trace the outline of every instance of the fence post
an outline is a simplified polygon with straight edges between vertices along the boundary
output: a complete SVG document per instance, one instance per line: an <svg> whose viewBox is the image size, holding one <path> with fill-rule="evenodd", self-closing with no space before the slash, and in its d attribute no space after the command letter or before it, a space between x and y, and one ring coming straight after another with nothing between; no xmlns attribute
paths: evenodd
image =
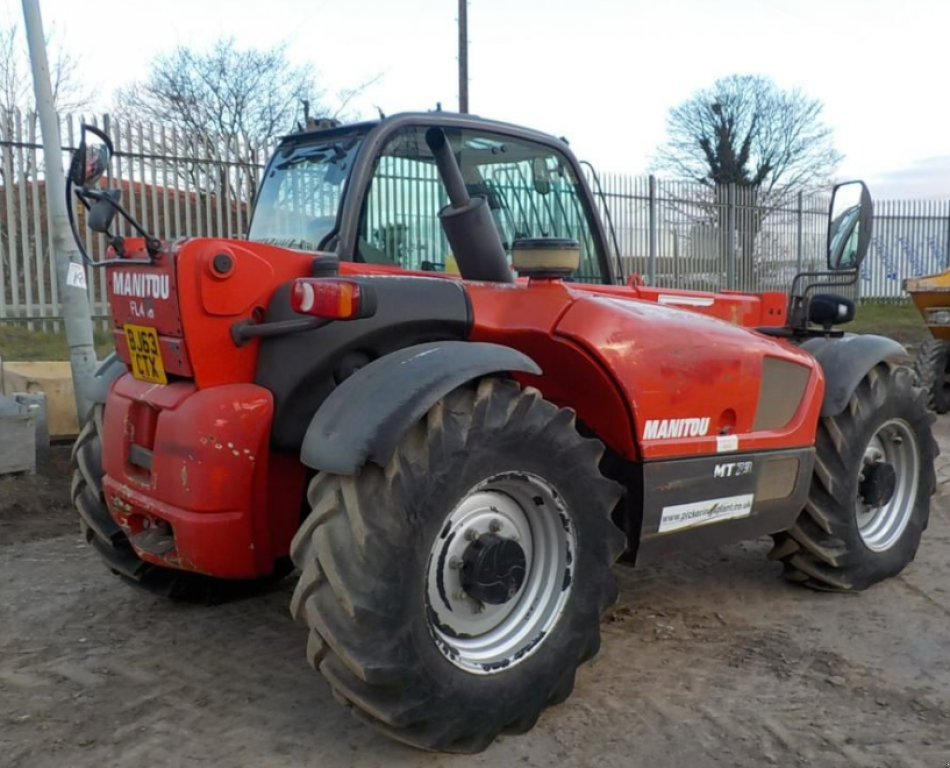
<svg viewBox="0 0 950 768"><path fill-rule="evenodd" d="M736 241L736 219L737 215L736 206L736 187L734 183L729 183L727 191L727 219L728 223L727 242L727 268L726 287L730 290L734 290L736 286L736 268L737 264Z"/></svg>
<svg viewBox="0 0 950 768"><path fill-rule="evenodd" d="M947 240L946 241L946 265L949 270L950 268L950 200L948 200Z"/></svg>
<svg viewBox="0 0 950 768"><path fill-rule="evenodd" d="M648 278L649 285L656 286L656 266L658 246L658 224L657 209L656 178L652 173L649 177L649 245Z"/></svg>
<svg viewBox="0 0 950 768"><path fill-rule="evenodd" d="M803 191L797 192L797 230L796 253L797 263L796 272L799 273L803 271L804 252L803 201Z"/></svg>
<svg viewBox="0 0 950 768"><path fill-rule="evenodd" d="M679 262L679 234L678 229L674 228L672 231L673 249L673 287L680 288Z"/></svg>

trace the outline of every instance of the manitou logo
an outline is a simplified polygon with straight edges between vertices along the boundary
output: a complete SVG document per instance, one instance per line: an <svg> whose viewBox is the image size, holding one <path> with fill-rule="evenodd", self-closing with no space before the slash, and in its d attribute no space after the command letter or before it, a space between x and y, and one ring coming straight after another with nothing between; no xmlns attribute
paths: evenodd
<svg viewBox="0 0 950 768"><path fill-rule="evenodd" d="M710 417L704 418L693 418L650 420L646 421L643 433L643 440L670 439L688 437L697 437L707 435L710 425Z"/></svg>
<svg viewBox="0 0 950 768"><path fill-rule="evenodd" d="M120 272L114 272L112 276L112 286L113 294L117 296L131 297L143 299L168 299L170 295L170 279L168 275L162 275Z"/></svg>

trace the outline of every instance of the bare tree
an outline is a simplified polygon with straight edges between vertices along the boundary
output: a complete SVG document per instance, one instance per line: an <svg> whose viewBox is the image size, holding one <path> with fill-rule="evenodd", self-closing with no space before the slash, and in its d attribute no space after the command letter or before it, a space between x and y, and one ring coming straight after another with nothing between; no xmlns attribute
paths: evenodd
<svg viewBox="0 0 950 768"><path fill-rule="evenodd" d="M670 111L667 127L668 139L655 156L653 168L677 178L699 182L709 188L704 222L727 232L732 209L738 256L737 270L749 272L754 255L756 239L768 214L798 192L812 190L829 182L843 157L834 146L832 130L821 121L823 104L798 90L783 91L769 78L752 75L733 75L716 81L711 88L703 89Z"/></svg>
<svg viewBox="0 0 950 768"><path fill-rule="evenodd" d="M18 26L0 27L0 110L19 109L28 113L34 109L34 100L31 69L26 42ZM55 30L47 37L47 45L50 50L50 69L55 103L61 114L89 108L96 94L79 77L79 61L62 44L55 44Z"/></svg>
<svg viewBox="0 0 950 768"><path fill-rule="evenodd" d="M832 130L821 121L823 106L819 100L808 97L799 90L783 91L769 78L752 75L734 75L716 81L712 87L698 91L694 96L671 110L668 120L668 140L658 151L653 167L681 178L693 180L712 186L730 184L762 190L767 198L790 191L818 186L829 181L843 156L834 148Z"/></svg>
<svg viewBox="0 0 950 768"><path fill-rule="evenodd" d="M240 48L232 37L215 42L207 51L180 46L155 58L145 80L117 90L114 114L133 120L149 119L191 134L213 134L244 137L251 149L260 149L276 137L291 131L308 116L312 118L328 118L340 116L351 101L375 80L341 91L334 100L316 86L316 72L310 64L294 65L288 60L284 44L268 49ZM303 113L307 104L309 115Z"/></svg>
<svg viewBox="0 0 950 768"><path fill-rule="evenodd" d="M178 139L201 149L194 154L213 156L213 162L202 160L175 164L173 172L203 194L229 194L235 204L244 204L256 193L257 165L262 162L275 138L321 119L342 117L352 100L380 78L357 84L330 97L317 84L317 74L310 64L296 65L289 61L284 44L268 49L240 48L234 38L222 38L205 50L179 46L155 57L147 78L115 92L113 115L126 125L126 147L150 156L169 157L172 150L158 139L132 137L127 129L133 124L151 121L161 127L162 135L174 135ZM224 164L225 159L237 161L235 166Z"/></svg>

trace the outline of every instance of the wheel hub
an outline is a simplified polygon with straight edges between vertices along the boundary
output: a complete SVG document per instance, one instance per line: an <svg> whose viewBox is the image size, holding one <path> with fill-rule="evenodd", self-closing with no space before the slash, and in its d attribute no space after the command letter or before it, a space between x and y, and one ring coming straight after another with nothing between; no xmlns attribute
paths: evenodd
<svg viewBox="0 0 950 768"><path fill-rule="evenodd" d="M865 504L872 508L880 507L889 503L894 496L897 486L897 475L893 465L882 461L877 461L866 467L863 474L864 478L859 487L859 493Z"/></svg>
<svg viewBox="0 0 950 768"><path fill-rule="evenodd" d="M474 600L492 605L501 605L512 599L520 590L525 580L527 563L524 550L517 542L489 533L478 538L469 545L462 558L461 583L463 590Z"/></svg>
<svg viewBox="0 0 950 768"><path fill-rule="evenodd" d="M511 669L533 655L550 635L571 596L575 555L575 540L571 512L560 493L544 478L525 471L511 471L491 476L468 490L453 510L449 511L433 542L427 565L426 590L429 631L436 645L450 663L471 674L488 675Z"/></svg>
<svg viewBox="0 0 950 768"><path fill-rule="evenodd" d="M913 429L905 420L895 418L887 421L879 427L866 446L862 464L857 477L856 519L859 533L865 545L872 551L882 552L890 548L899 540L914 512L919 485L920 465L920 453Z"/></svg>

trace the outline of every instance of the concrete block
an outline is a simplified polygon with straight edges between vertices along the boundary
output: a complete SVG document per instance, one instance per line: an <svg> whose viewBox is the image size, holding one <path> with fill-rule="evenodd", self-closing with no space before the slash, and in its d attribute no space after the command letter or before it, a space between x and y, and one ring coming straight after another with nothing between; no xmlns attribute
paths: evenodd
<svg viewBox="0 0 950 768"><path fill-rule="evenodd" d="M35 428L37 461L41 461L48 455L50 444L46 397L44 391L34 393L14 393L13 398L21 405L27 408L32 416Z"/></svg>
<svg viewBox="0 0 950 768"><path fill-rule="evenodd" d="M17 362L3 361L3 394L11 396L15 393L44 393L46 397L46 411L49 434L52 439L72 438L78 434L79 428L76 412L75 397L69 362Z"/></svg>
<svg viewBox="0 0 950 768"><path fill-rule="evenodd" d="M35 426L30 409L11 398L0 396L0 475L24 472L35 473L36 461Z"/></svg>

